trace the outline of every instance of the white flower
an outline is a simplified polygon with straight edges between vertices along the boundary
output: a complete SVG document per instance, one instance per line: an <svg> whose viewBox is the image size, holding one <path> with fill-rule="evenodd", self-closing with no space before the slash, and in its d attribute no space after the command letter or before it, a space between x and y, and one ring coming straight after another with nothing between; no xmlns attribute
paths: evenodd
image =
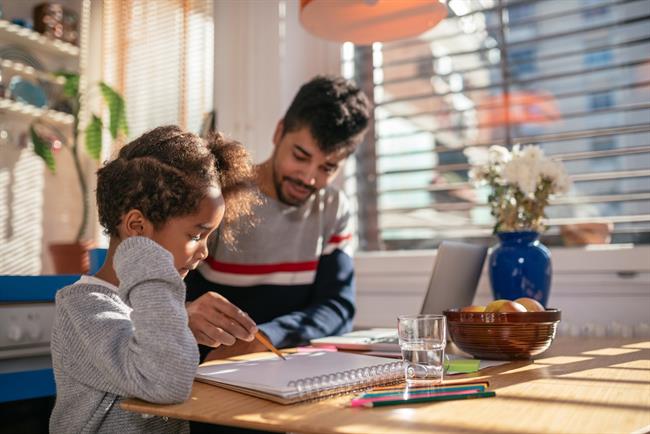
<svg viewBox="0 0 650 434"><path fill-rule="evenodd" d="M485 182L485 174L481 168L476 167L472 167L469 171L468 174L470 181L476 184L481 184Z"/></svg>
<svg viewBox="0 0 650 434"><path fill-rule="evenodd" d="M526 145L519 153L518 151L518 156L523 159L532 163L539 162L545 158L543 152L539 147L531 145Z"/></svg>
<svg viewBox="0 0 650 434"><path fill-rule="evenodd" d="M540 172L542 177L552 183L552 194L558 194L565 193L569 190L571 183L570 179L563 166L559 161L553 159L545 158L540 167Z"/></svg>
<svg viewBox="0 0 650 434"><path fill-rule="evenodd" d="M493 146L489 148L486 163L474 165L470 172L471 179L478 184L488 184L492 189L493 193L489 198L489 203L493 213L496 217L495 231L528 230L543 230L544 208L539 206L539 201L546 205L549 195L563 193L569 190L570 180L561 162L546 157L540 147L532 145L515 145L510 153L504 146ZM476 157L481 155L477 152L472 152ZM475 162L481 158L474 158Z"/></svg>
<svg viewBox="0 0 650 434"><path fill-rule="evenodd" d="M568 175L565 170L561 166L558 177L553 181L554 191L555 194L563 194L569 191L572 183Z"/></svg>
<svg viewBox="0 0 650 434"><path fill-rule="evenodd" d="M488 155L488 164L493 165L500 165L505 163L511 160L511 156L510 152L506 148L502 146L494 145L489 148Z"/></svg>
<svg viewBox="0 0 650 434"><path fill-rule="evenodd" d="M507 184L511 184L517 186L524 194L529 195L534 194L538 184L539 176L538 170L532 170L527 161L522 158L515 157L511 161L507 162L503 168L502 175Z"/></svg>
<svg viewBox="0 0 650 434"><path fill-rule="evenodd" d="M561 168L559 164L555 161L551 159L545 159L540 166L540 172L542 177L552 182L556 181L560 175Z"/></svg>
<svg viewBox="0 0 650 434"><path fill-rule="evenodd" d="M480 166L484 165L488 163L488 149L482 147L472 146L464 149L463 153L468 160L469 163L474 166Z"/></svg>

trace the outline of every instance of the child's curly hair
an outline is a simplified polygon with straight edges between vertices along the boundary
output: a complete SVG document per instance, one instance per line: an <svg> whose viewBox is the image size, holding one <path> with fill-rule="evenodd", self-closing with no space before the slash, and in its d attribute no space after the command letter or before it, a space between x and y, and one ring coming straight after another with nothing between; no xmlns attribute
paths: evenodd
<svg viewBox="0 0 650 434"><path fill-rule="evenodd" d="M253 172L248 153L240 143L227 139L218 132L205 139L174 126L161 126L146 133L123 147L115 159L105 164L98 172L96 196L100 223L108 235L117 237L119 224L123 215L132 209L138 209L158 229L171 218L191 214L196 212L209 187L220 187L226 206L220 237L232 244L234 237L230 223L242 216L250 216L253 204L259 200L252 190Z"/></svg>

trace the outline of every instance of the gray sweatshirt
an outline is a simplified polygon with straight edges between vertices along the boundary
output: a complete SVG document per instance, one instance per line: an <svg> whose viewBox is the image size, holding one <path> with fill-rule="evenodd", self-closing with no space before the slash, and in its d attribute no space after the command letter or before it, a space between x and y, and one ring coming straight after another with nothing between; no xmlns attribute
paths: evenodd
<svg viewBox="0 0 650 434"><path fill-rule="evenodd" d="M141 237L130 237L120 243L116 251L113 264L120 283L119 289L101 280L85 276L78 282L59 291L56 296L56 313L51 342L52 359L57 391L56 402L50 420L50 433L97 433L188 432L189 428L186 422L158 417L144 416L122 410L119 405L125 398L138 398L155 403L165 404L182 402L189 397L199 358L196 342L188 326L188 319L185 308L185 285L173 264L173 255L152 240Z"/></svg>

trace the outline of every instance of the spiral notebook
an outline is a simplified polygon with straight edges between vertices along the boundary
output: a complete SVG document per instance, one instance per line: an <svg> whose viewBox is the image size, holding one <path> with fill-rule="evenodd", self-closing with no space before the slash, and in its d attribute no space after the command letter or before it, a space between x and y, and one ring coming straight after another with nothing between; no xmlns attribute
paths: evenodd
<svg viewBox="0 0 650 434"><path fill-rule="evenodd" d="M198 381L209 383L284 404L289 404L306 400L395 382L403 379L403 362L388 358L367 356L357 354L325 351L318 352L298 353L286 355L286 360L282 360L277 357L218 364L206 364L199 366L196 377Z"/></svg>

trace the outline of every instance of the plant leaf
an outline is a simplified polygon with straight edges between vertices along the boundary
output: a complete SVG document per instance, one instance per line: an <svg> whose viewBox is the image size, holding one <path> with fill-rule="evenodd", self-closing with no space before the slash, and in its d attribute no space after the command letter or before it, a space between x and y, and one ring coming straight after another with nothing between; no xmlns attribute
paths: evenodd
<svg viewBox="0 0 650 434"><path fill-rule="evenodd" d="M102 129L103 127L101 119L95 115L92 115L92 118L85 131L86 145L86 149L88 153L94 160L99 161L101 156L102 144Z"/></svg>
<svg viewBox="0 0 650 434"><path fill-rule="evenodd" d="M72 98L78 98L79 94L79 82L80 78L78 74L62 71L58 71L55 75L65 78L65 82L63 88L65 96Z"/></svg>
<svg viewBox="0 0 650 434"><path fill-rule="evenodd" d="M30 133L32 142L34 147L34 151L38 156L42 158L49 170L54 174L56 173L56 164L52 150L51 145L44 139L37 134L33 126L30 126Z"/></svg>
<svg viewBox="0 0 650 434"><path fill-rule="evenodd" d="M109 124L109 130L113 139L117 138L119 133L121 132L128 136L128 127L126 119L125 103L123 97L104 82L99 82L100 89L106 103L108 105L110 117Z"/></svg>

